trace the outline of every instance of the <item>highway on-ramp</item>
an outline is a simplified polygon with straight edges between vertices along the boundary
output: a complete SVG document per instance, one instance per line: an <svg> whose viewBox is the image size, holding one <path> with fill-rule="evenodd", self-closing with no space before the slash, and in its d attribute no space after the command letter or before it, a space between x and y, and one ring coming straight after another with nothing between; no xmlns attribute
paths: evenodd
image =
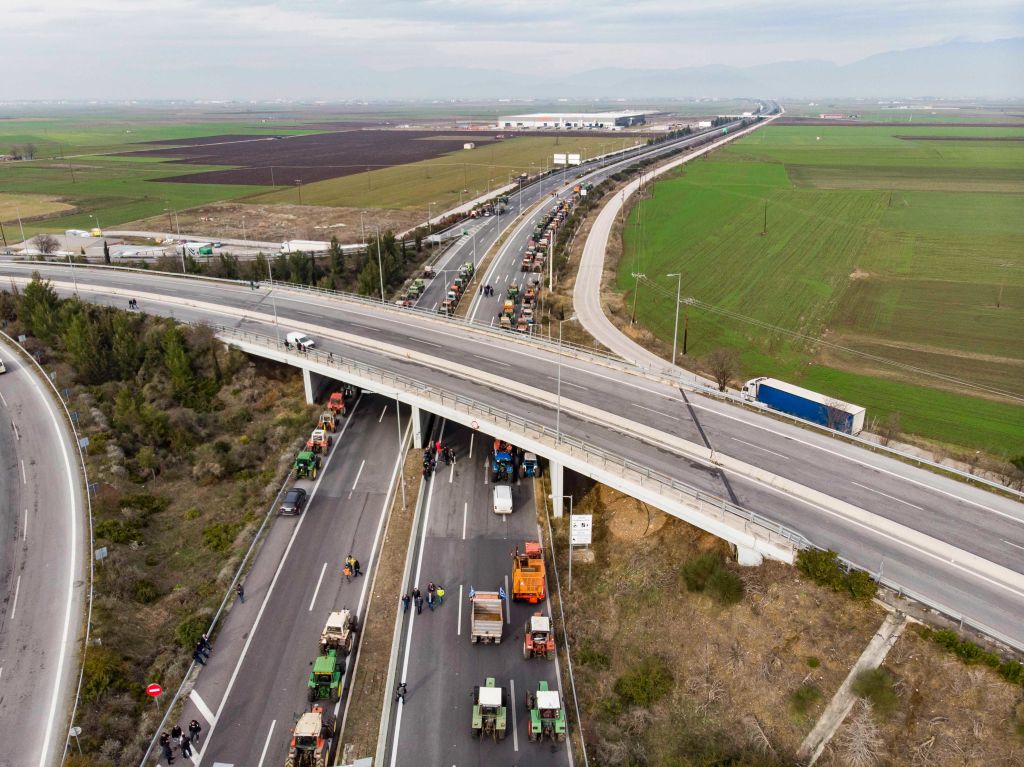
<svg viewBox="0 0 1024 767"><path fill-rule="evenodd" d="M0 378L0 616L0 731L3 735L0 765L15 767L56 765L61 762L68 733L68 722L78 680L77 663L87 586L88 539L78 451L64 414L40 372L16 354L6 343L0 343L0 354L8 370Z"/></svg>

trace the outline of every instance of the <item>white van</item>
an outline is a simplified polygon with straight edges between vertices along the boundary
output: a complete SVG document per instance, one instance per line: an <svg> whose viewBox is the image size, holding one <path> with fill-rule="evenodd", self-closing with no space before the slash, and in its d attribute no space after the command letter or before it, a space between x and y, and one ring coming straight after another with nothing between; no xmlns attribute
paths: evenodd
<svg viewBox="0 0 1024 767"><path fill-rule="evenodd" d="M495 485L493 489L493 510L495 514L510 514L513 510L511 487L507 485Z"/></svg>
<svg viewBox="0 0 1024 767"><path fill-rule="evenodd" d="M315 347L315 342L304 333L300 332L291 332L287 334L286 339L290 344L297 346L301 344L303 347L308 349Z"/></svg>

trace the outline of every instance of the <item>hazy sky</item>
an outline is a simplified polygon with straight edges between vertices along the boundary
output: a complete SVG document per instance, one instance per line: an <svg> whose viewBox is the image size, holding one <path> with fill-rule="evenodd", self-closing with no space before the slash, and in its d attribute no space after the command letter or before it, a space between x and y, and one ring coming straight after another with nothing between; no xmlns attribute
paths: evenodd
<svg viewBox="0 0 1024 767"><path fill-rule="evenodd" d="M102 0L3 0L0 9L4 30L0 60L14 76L5 78L0 98L76 98L271 97L285 94L260 92L260 79L301 82L313 72L310 92L293 95L338 95L318 92L327 83L357 76L359 67L382 70L415 67L497 68L524 73L574 72L606 66L669 67L727 64L743 66L812 57L845 63L882 51L918 47L957 38L980 41L1024 35L1024 4L1019 0L842 0L450 0Z"/></svg>

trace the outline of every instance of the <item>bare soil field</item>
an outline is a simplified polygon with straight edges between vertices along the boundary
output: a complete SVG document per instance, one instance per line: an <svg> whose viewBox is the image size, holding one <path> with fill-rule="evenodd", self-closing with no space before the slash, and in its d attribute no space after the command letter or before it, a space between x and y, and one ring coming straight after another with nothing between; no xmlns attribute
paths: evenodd
<svg viewBox="0 0 1024 767"><path fill-rule="evenodd" d="M366 209L282 204L257 205L225 202L202 206L178 213L178 224L182 232L207 235L224 239L245 238L251 240L276 242L292 239L328 241L335 236L341 244L363 242L362 232L373 232L377 226L382 231L403 232L423 223L427 215L427 210ZM149 231L173 231L165 214L123 224L123 229Z"/></svg>

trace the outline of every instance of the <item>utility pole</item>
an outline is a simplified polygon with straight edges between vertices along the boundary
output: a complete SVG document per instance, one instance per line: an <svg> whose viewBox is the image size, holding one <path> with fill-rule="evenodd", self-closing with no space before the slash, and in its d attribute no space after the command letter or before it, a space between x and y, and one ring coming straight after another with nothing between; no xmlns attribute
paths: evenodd
<svg viewBox="0 0 1024 767"><path fill-rule="evenodd" d="M688 325L688 318L689 306L692 301L689 297L686 301L686 308L684 314L684 328L682 352L684 357L687 355Z"/></svg>
<svg viewBox="0 0 1024 767"><path fill-rule="evenodd" d="M679 310L681 286L681 273L674 273L666 275L667 277L677 276L677 290L675 306L675 313L673 339L672 365L675 366L676 362L676 354L678 331Z"/></svg>
<svg viewBox="0 0 1024 767"><path fill-rule="evenodd" d="M633 272L633 278L634 282L633 287L633 310L629 317L629 325L636 325L636 298L640 291L640 277L647 279L647 275L637 272Z"/></svg>
<svg viewBox="0 0 1024 767"><path fill-rule="evenodd" d="M376 229L377 251L378 267L380 283L381 299L381 303L383 304L385 300L383 276L382 264L381 247L379 225Z"/></svg>
<svg viewBox="0 0 1024 767"><path fill-rule="evenodd" d="M768 203L765 199L764 210L764 222L763 227L762 236L766 235L767 231L767 211Z"/></svg>

